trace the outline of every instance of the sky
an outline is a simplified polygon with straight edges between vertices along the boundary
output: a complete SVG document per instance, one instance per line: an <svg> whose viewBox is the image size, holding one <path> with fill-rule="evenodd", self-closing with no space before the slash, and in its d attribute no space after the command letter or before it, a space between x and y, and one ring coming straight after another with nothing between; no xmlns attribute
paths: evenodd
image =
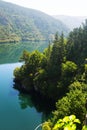
<svg viewBox="0 0 87 130"><path fill-rule="evenodd" d="M26 7L39 10L50 15L63 15L78 16L87 16L87 0L3 0L6 1L20 5Z"/></svg>

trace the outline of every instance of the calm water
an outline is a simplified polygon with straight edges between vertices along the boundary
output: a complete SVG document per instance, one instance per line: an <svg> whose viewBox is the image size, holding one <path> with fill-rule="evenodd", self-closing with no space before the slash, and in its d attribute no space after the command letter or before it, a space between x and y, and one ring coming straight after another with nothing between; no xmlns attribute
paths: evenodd
<svg viewBox="0 0 87 130"><path fill-rule="evenodd" d="M29 41L27 42L19 42L15 44L16 43L12 43L0 44L0 64L18 62L19 59L22 54L23 50L27 50L31 52L35 50L38 50L42 52L44 49L45 48L48 46L49 42L45 41L41 41L35 42Z"/></svg>
<svg viewBox="0 0 87 130"><path fill-rule="evenodd" d="M37 125L41 123L42 123L42 119L44 118L44 114L41 113L43 112L38 112L37 110L32 103L31 99L32 98L27 95L20 94L17 90L13 89L13 72L14 68L21 65L21 63L17 63L13 64L4 64L0 65L0 130L34 130Z"/></svg>
<svg viewBox="0 0 87 130"><path fill-rule="evenodd" d="M42 41L44 42L25 42L13 44L6 43L8 44L0 44L0 130L33 130L41 123L48 118L49 118L49 112L54 108L50 108L52 107L52 102L48 101L47 100L42 98L42 100L36 93L34 96L26 95L22 93L20 93L16 90L13 87L14 83L13 82L13 71L16 67L21 66L21 63L16 63L14 62L18 62L19 58L23 51L23 50L27 50L31 52L31 51L36 50L42 51L48 46L49 42ZM40 128L37 130L41 130L41 128ZM7 64L8 63L10 64Z"/></svg>

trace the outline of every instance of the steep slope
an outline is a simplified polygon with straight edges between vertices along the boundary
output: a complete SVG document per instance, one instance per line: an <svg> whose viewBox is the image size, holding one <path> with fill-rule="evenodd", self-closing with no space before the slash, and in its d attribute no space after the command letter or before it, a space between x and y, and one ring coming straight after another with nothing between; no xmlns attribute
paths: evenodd
<svg viewBox="0 0 87 130"><path fill-rule="evenodd" d="M83 24L81 23L84 23L85 19L87 19L87 16L72 16L60 15L57 15L53 16L53 17L59 20L65 24L66 24L67 27L71 30L73 30L73 28L79 27Z"/></svg>
<svg viewBox="0 0 87 130"><path fill-rule="evenodd" d="M2 1L0 1L0 42L14 42L22 40L45 40L52 39L53 37L53 35L57 30L60 34L62 31L66 34L65 35L67 34L69 30L68 29L63 23L44 13L36 10L26 8L13 4Z"/></svg>

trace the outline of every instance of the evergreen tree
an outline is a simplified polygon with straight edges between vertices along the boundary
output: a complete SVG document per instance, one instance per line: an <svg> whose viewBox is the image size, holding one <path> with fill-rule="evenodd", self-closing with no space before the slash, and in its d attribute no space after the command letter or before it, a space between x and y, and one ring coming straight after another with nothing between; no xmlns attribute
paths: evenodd
<svg viewBox="0 0 87 130"><path fill-rule="evenodd" d="M56 77L58 80L61 74L61 65L64 59L65 54L65 50L64 39L63 32L59 38L58 34L55 35L54 45L53 43L53 45L51 54L50 59L50 65L49 70L51 68L52 75L50 74L51 77L55 79Z"/></svg>
<svg viewBox="0 0 87 130"><path fill-rule="evenodd" d="M70 33L68 38L66 47L67 53L67 60L70 60L74 62L78 65L81 66L81 64L83 64L85 60L85 59L87 56L87 19L83 25L83 27L77 28L75 29L71 32Z"/></svg>

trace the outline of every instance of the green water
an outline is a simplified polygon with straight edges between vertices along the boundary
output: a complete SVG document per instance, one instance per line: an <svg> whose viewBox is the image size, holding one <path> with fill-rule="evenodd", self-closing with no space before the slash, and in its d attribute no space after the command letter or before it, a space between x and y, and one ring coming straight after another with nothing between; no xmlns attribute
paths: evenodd
<svg viewBox="0 0 87 130"><path fill-rule="evenodd" d="M49 42L45 41L41 41L35 42L30 41L28 42L24 42L16 43L12 43L0 44L0 64L5 63L13 63L18 62L19 59L21 54L22 54L23 50L27 50L31 52L31 51L36 50L38 50L42 52L44 49L45 48L48 46Z"/></svg>
<svg viewBox="0 0 87 130"><path fill-rule="evenodd" d="M43 51L44 48L47 47L48 43L46 42L24 42L26 43L8 44L3 44L5 45L0 44L0 82L0 130L33 130L41 123L45 120L46 120L49 114L47 111L51 111L48 109L51 108L51 103L48 101L47 103L45 99L42 99L36 95L32 96L21 93L13 88L14 85L13 80L13 71L15 68L16 67L21 66L22 63L17 63L19 58L22 53L22 51L26 49L27 50L32 51L36 49L40 50L38 51ZM40 129L37 130L41 130L41 127Z"/></svg>
<svg viewBox="0 0 87 130"><path fill-rule="evenodd" d="M32 102L29 96L25 95L24 97L22 93L21 95L17 90L13 89L13 70L16 66L20 66L22 64L18 63L14 63L16 64L6 64L0 65L0 130L34 130L37 125L41 123L42 123L42 119L43 115L42 112L38 112L32 103Z"/></svg>

